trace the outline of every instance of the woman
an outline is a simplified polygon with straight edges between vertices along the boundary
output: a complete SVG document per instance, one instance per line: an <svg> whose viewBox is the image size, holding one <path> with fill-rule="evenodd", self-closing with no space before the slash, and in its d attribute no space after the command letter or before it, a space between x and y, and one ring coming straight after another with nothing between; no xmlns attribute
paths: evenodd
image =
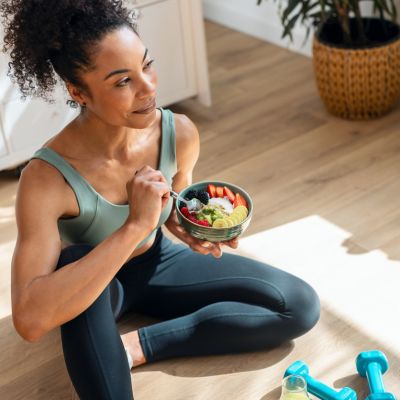
<svg viewBox="0 0 400 400"><path fill-rule="evenodd" d="M59 77L64 83L73 101L81 107L81 114L35 153L21 174L16 201L18 236L12 263L12 296L13 320L17 331L26 341L37 341L53 328L61 326L62 344L66 365L73 384L81 399L132 399L130 367L171 357L234 353L263 350L300 336L312 328L319 318L319 300L314 290L305 282L290 274L265 264L234 254L222 254L221 246L238 247L238 240L213 244L198 240L187 234L178 223L169 192L171 186L177 193L192 182L192 173L199 154L199 134L190 119L155 106L156 76L151 57L138 35L128 13L118 0L10 0L1 6L6 28L5 48L11 51L13 74L23 94L48 98ZM116 322L131 309L158 318L160 322L120 336ZM162 224L185 244L176 244L165 237L160 228Z"/></svg>

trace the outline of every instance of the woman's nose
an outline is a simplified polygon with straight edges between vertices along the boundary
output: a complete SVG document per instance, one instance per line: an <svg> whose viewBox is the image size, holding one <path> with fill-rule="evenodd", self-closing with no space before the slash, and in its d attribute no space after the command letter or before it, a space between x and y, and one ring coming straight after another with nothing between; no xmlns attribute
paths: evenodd
<svg viewBox="0 0 400 400"><path fill-rule="evenodd" d="M156 93L156 83L152 78L148 76L144 76L142 80L141 81L141 86L138 95L139 98L143 98L154 97Z"/></svg>

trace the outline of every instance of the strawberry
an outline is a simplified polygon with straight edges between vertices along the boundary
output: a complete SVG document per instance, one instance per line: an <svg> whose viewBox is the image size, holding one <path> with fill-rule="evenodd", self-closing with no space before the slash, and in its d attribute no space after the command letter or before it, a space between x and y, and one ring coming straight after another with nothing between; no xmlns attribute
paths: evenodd
<svg viewBox="0 0 400 400"><path fill-rule="evenodd" d="M208 226L206 227L210 226L209 222L206 220L198 220L196 223L203 226Z"/></svg>
<svg viewBox="0 0 400 400"><path fill-rule="evenodd" d="M216 197L216 189L215 185L211 184L208 184L207 189L208 194L209 192L210 198L215 197Z"/></svg>
<svg viewBox="0 0 400 400"><path fill-rule="evenodd" d="M182 207L181 210L182 214L186 217L188 217L188 215L190 215L189 211L187 207Z"/></svg>
<svg viewBox="0 0 400 400"><path fill-rule="evenodd" d="M247 208L248 208L247 203L243 197L238 193L236 193L235 198L233 205L234 209L235 208L239 205L243 205Z"/></svg>
<svg viewBox="0 0 400 400"><path fill-rule="evenodd" d="M190 215L187 217L190 221L194 223L198 223L198 222L197 218L192 215L188 214Z"/></svg>
<svg viewBox="0 0 400 400"><path fill-rule="evenodd" d="M217 197L222 197L220 198L224 197L224 188L221 186L217 186L216 189L216 193Z"/></svg>
<svg viewBox="0 0 400 400"><path fill-rule="evenodd" d="M223 187L225 196L229 197L228 198L231 202L232 204L235 200L235 196L234 193L227 187L225 186Z"/></svg>

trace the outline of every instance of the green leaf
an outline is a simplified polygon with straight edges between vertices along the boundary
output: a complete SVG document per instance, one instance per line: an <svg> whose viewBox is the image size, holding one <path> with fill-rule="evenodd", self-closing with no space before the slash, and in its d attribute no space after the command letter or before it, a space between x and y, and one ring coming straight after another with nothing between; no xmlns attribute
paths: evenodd
<svg viewBox="0 0 400 400"><path fill-rule="evenodd" d="M308 4L304 4L304 6L302 10L303 15L302 16L302 22L303 22L310 19L310 11L314 9L316 7L320 7L320 3L319 2L315 2L315 3ZM322 11L321 9L316 13L322 15Z"/></svg>
<svg viewBox="0 0 400 400"><path fill-rule="evenodd" d="M295 10L297 6L301 5L306 2L307 2L307 0L303 1L304 0L289 0L288 3L287 7L285 8L282 16L282 20L285 21L287 20L291 13Z"/></svg>
<svg viewBox="0 0 400 400"><path fill-rule="evenodd" d="M374 0L373 2L374 4L374 8L376 5L376 8L380 13L382 10L387 12L390 13L390 11L386 2L386 0Z"/></svg>
<svg viewBox="0 0 400 400"><path fill-rule="evenodd" d="M282 39L286 37L287 36L289 36L290 40L293 41L292 31L297 21L301 14L297 14L288 21L286 25L284 25L284 30L282 35Z"/></svg>

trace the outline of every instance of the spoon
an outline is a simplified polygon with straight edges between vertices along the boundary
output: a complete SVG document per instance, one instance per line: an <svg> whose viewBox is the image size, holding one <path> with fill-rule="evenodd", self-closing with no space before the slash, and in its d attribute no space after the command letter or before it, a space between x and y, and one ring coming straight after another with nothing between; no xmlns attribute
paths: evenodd
<svg viewBox="0 0 400 400"><path fill-rule="evenodd" d="M189 211L199 211L203 206L200 200L194 198L190 200L187 200L182 197L178 194L172 190L170 190L170 192L171 196L177 200L181 201L186 204L187 207Z"/></svg>

